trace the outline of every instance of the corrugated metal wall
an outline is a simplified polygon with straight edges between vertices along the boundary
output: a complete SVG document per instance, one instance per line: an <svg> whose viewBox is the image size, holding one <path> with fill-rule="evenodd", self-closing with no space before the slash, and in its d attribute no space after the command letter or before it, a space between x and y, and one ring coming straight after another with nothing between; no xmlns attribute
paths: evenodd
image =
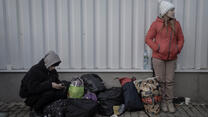
<svg viewBox="0 0 208 117"><path fill-rule="evenodd" d="M150 58L151 54L151 50L144 45L144 37L151 24L156 18L158 14L158 4L157 0L0 0L0 69L8 69L11 65L13 69L27 69L40 60L48 50L54 50L59 54L63 62L60 67L62 69L93 69L91 70L99 69L104 70L123 69L130 70L135 69L142 70L145 68L149 69L149 60L144 62L144 51ZM172 0L176 7L176 17L181 23L185 37L185 44L182 52L179 57L178 64L178 69L191 69L208 68L208 6L208 0Z"/></svg>

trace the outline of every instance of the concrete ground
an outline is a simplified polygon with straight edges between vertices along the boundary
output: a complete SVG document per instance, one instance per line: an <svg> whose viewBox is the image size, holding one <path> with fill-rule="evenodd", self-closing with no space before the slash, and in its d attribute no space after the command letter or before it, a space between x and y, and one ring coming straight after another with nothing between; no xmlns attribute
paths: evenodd
<svg viewBox="0 0 208 117"><path fill-rule="evenodd" d="M144 111L130 112L126 112L122 115L119 117L150 117L148 116L155 117L208 117L208 105L206 104L202 104L192 103L188 105L182 104L184 105L176 105L177 111L174 113L173 114L169 113L165 113L161 112L157 115L146 114ZM2 115L1 114L7 113L8 115L7 117L30 117L30 108L24 105L24 103L20 102L16 102L8 103L0 102L0 113L0 117L6 117ZM106 116L102 116L97 114L96 117L108 117Z"/></svg>

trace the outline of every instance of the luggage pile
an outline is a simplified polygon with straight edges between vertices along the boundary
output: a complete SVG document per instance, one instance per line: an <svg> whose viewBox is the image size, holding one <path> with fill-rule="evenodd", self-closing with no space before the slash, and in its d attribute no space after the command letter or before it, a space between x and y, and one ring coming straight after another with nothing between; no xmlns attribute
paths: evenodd
<svg viewBox="0 0 208 117"><path fill-rule="evenodd" d="M159 83L154 79L147 79L142 81L136 80L136 77L131 78L125 77L119 78L115 78L120 81L122 87L114 87L107 89L104 84L103 80L96 74L85 74L80 77L74 78L67 84L65 80L66 88L67 98L58 100L52 103L45 107L44 112L44 117L92 117L98 113L99 114L105 116L109 116L113 115L117 116L122 114L126 111L137 111L144 110L148 112L155 113L159 113L159 103L161 99L159 91Z"/></svg>

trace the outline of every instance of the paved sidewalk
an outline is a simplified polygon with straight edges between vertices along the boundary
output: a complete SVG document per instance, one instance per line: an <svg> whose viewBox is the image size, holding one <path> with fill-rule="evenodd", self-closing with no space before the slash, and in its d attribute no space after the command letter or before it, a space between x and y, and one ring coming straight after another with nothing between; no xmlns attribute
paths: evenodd
<svg viewBox="0 0 208 117"><path fill-rule="evenodd" d="M149 116L155 117L208 117L208 105L206 104L200 104L192 103L189 105L179 105L176 107L177 109L176 113L172 114L168 113L165 113L161 112L160 114L156 115L151 115ZM29 107L25 106L25 104L21 102L16 102L8 103L0 102L0 113L5 112L7 112L9 117L29 117L30 109ZM127 112L124 114L119 117L148 117L147 113L146 115L143 111L139 111L137 112ZM103 116L97 115L96 117L105 117Z"/></svg>

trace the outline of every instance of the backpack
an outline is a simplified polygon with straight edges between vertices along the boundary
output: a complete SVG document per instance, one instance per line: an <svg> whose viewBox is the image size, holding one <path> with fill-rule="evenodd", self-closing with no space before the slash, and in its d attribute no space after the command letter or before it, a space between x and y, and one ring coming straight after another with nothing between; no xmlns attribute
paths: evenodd
<svg viewBox="0 0 208 117"><path fill-rule="evenodd" d="M96 74L85 74L81 76L81 78L84 82L85 88L85 90L89 91L93 93L97 93L101 91L103 91L107 88L105 88L103 80Z"/></svg>
<svg viewBox="0 0 208 117"><path fill-rule="evenodd" d="M144 106L143 105L141 98L140 93L138 93L134 85L133 81L137 79L134 77L130 78L126 77L122 78L118 78L122 86L123 94L124 102L125 106L125 110L130 111L135 111L142 110Z"/></svg>
<svg viewBox="0 0 208 117"><path fill-rule="evenodd" d="M160 106L161 98L160 87L159 83L156 78L157 77L152 77L154 78L150 78L143 80L138 80L134 81L134 83L136 87L138 92L141 92L142 102L144 103L144 107L147 112L151 113L156 114L160 112Z"/></svg>
<svg viewBox="0 0 208 117"><path fill-rule="evenodd" d="M99 93L97 96L99 104L98 111L98 112L100 115L109 116L113 114L114 113L113 108L113 106L119 105L123 104L123 97L122 88L118 87L115 87L111 88Z"/></svg>

